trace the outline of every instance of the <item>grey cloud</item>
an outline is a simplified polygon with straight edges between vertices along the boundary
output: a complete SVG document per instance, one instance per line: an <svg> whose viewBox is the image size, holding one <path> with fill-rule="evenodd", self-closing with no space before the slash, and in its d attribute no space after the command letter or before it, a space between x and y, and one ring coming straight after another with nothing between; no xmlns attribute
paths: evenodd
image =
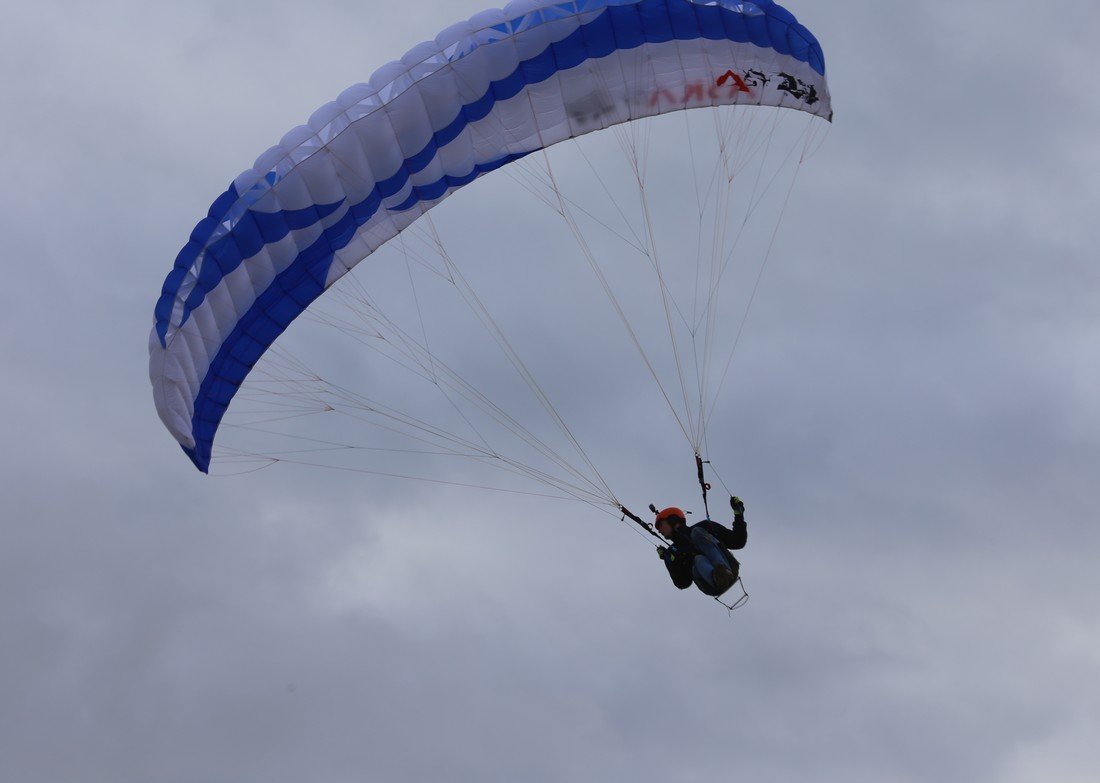
<svg viewBox="0 0 1100 783"><path fill-rule="evenodd" d="M749 503L750 543L742 558L750 604L732 617L712 602L671 589L651 548L615 519L577 504L283 465L237 478L200 478L158 423L149 396L144 355L153 302L174 255L214 194L284 131L379 64L481 6L468 2L415 6L335 4L306 15L291 3L163 8L124 2L23 7L0 34L4 103L18 121L0 125L9 186L0 196L0 232L7 283L0 292L4 510L0 539L0 778L23 781L561 780L755 778L777 781L1087 781L1097 767L1098 665L1093 486L1098 466L1095 240L1095 101L1081 91L1099 13L1087 2L1060 3L1057 15L1021 2L929 6L789 3L825 43L838 116L825 144L803 168L709 439L719 476ZM517 342L547 346L539 368L624 503L677 502L702 511L682 439L568 241L560 241L564 286L579 290L569 317L593 326L589 354L531 324L514 326ZM506 301L502 274L478 287L517 325L525 305ZM507 209L510 190L487 179L478 195ZM585 384L586 377L622 372L622 385ZM458 248L472 244L462 227L450 228ZM448 479L478 474L441 466Z"/></svg>

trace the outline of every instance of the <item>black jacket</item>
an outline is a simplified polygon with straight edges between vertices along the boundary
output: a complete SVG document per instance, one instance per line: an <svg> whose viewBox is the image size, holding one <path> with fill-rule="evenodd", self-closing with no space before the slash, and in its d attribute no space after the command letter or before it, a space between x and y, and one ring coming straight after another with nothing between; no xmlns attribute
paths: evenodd
<svg viewBox="0 0 1100 783"><path fill-rule="evenodd" d="M701 528L714 537L719 544L729 550L743 549L747 541L747 525L743 518L734 521L732 530L712 520L704 520L694 525L680 525L672 531L672 543L662 557L671 578L677 588L686 589L693 584L693 563L697 552L691 541L691 531L695 528ZM739 571L739 562L727 552L727 558L730 567L736 577Z"/></svg>

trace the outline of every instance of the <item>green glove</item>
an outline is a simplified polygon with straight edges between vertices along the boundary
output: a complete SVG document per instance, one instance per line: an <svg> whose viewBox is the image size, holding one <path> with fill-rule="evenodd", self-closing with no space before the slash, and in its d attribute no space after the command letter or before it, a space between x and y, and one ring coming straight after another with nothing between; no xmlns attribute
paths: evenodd
<svg viewBox="0 0 1100 783"><path fill-rule="evenodd" d="M668 547L662 546L657 546L657 551L658 555L661 560L665 560L668 554Z"/></svg>
<svg viewBox="0 0 1100 783"><path fill-rule="evenodd" d="M735 496L731 496L730 501L731 507L736 514L744 514L745 508L744 504L739 498Z"/></svg>

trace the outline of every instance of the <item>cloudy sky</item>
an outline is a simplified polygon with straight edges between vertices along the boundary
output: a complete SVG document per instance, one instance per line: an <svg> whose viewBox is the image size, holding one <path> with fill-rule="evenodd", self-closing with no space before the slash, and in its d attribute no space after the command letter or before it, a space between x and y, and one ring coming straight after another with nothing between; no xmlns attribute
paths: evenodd
<svg viewBox="0 0 1100 783"><path fill-rule="evenodd" d="M1100 285L1095 246L1100 111L1091 60L1100 10L1088 0L1044 6L1029 2L883 3L801 0L787 4L823 41L838 116L823 147L802 169L709 442L727 480L749 505L750 542L741 559L751 602L732 616L699 594L673 590L652 550L616 520L583 504L285 464L240 476L199 476L160 424L151 401L145 345L160 284L192 226L231 178L318 106L439 30L484 8L479 0L376 2L158 4L111 0L6 5L0 39L0 149L8 184L0 193L0 335L3 519L0 523L0 778L23 783L451 781L762 780L860 783L1094 781L1100 765L1100 587L1095 487L1100 468ZM560 398L627 501L698 504L689 448L664 432L652 386L586 387L561 386ZM637 373L638 357L625 341L599 361L607 371ZM546 335L545 378L580 361ZM575 263L559 285L594 290L590 271ZM473 207L454 199L454 223Z"/></svg>

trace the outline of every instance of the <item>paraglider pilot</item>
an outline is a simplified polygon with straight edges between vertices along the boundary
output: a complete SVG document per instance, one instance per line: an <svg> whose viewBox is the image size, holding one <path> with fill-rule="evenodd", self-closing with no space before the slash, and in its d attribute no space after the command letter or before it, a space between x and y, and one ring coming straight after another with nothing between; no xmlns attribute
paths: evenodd
<svg viewBox="0 0 1100 783"><path fill-rule="evenodd" d="M657 513L655 525L658 532L672 543L668 546L658 546L658 553L676 587L682 590L694 584L705 594L717 597L726 592L738 579L739 563L728 550L743 549L747 540L747 527L744 515L745 506L739 498L731 496L730 505L734 512L732 530L712 520L705 520L688 526L684 511L675 507L666 508Z"/></svg>

